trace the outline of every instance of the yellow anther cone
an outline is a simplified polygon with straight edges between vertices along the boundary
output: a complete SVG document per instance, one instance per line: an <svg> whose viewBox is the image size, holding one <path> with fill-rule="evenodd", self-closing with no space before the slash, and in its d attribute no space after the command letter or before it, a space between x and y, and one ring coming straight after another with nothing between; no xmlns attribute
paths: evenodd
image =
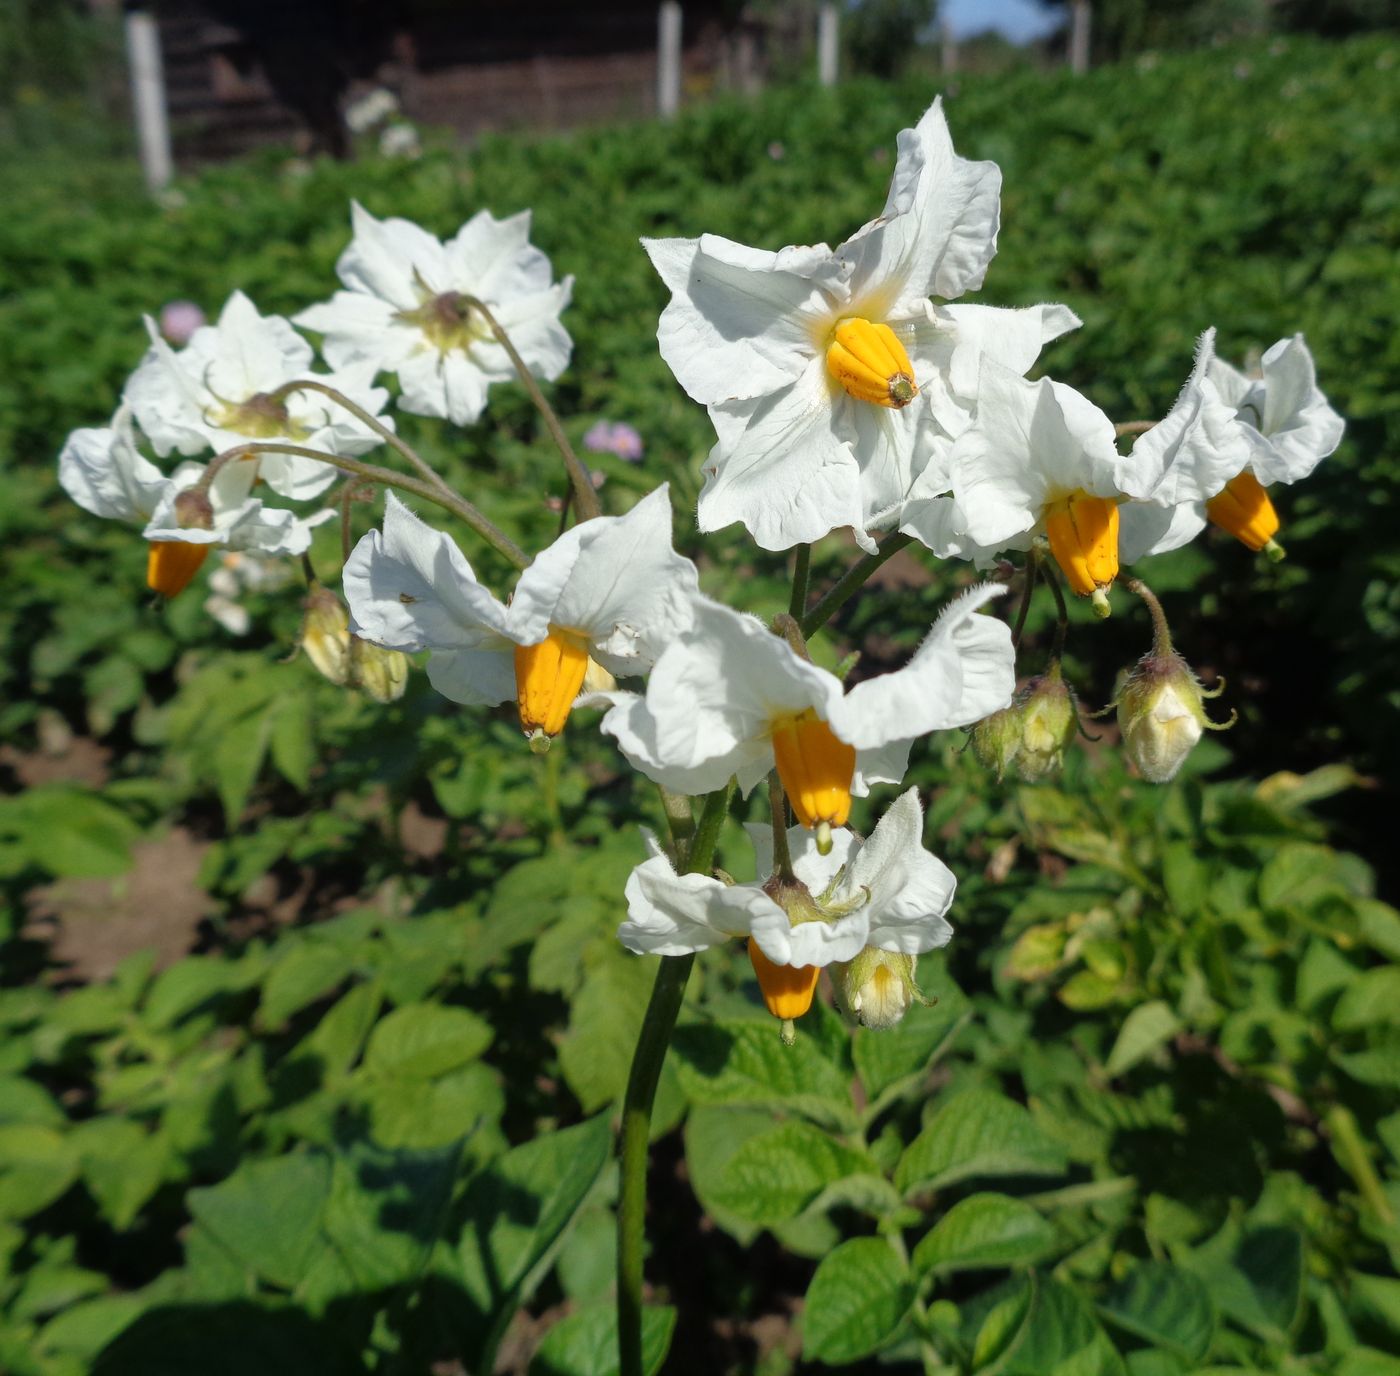
<svg viewBox="0 0 1400 1376"><path fill-rule="evenodd" d="M180 541L153 541L149 543L148 556L147 583L150 588L168 598L173 597L186 588L204 562L209 549L209 544Z"/></svg>
<svg viewBox="0 0 1400 1376"><path fill-rule="evenodd" d="M782 719L774 723L772 739L777 769L786 794L801 825L811 829L824 822L834 826L843 826L849 817L851 802L850 788L855 764L855 750L835 736L829 725L809 709L800 715Z"/></svg>
<svg viewBox="0 0 1400 1376"><path fill-rule="evenodd" d="M552 629L546 639L535 645L517 647L514 653L518 703L522 728L528 736L539 730L549 737L557 735L564 727L572 706L580 691L589 660L586 646L576 638Z"/></svg>
<svg viewBox="0 0 1400 1376"><path fill-rule="evenodd" d="M853 317L841 320L833 332L826 358L828 372L852 396L859 400L898 409L908 404L917 394L913 367L904 346L888 325Z"/></svg>
<svg viewBox="0 0 1400 1376"><path fill-rule="evenodd" d="M798 967L779 965L770 960L753 939L748 942L748 952L768 1010L774 1016L784 1020L796 1019L806 1013L811 1006L821 969L815 966Z"/></svg>
<svg viewBox="0 0 1400 1376"><path fill-rule="evenodd" d="M1046 513L1045 525L1051 551L1074 592L1085 597L1111 585L1118 573L1119 510L1115 501L1079 492L1070 497L1054 503Z"/></svg>
<svg viewBox="0 0 1400 1376"><path fill-rule="evenodd" d="M1210 520L1256 552L1265 548L1280 528L1279 517L1265 489L1249 470L1244 470L1229 482L1222 491L1206 503L1206 511Z"/></svg>

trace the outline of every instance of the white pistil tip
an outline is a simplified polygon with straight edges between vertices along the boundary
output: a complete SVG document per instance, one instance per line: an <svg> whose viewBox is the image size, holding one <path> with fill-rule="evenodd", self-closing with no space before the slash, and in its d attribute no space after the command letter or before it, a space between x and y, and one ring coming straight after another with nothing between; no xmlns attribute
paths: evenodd
<svg viewBox="0 0 1400 1376"><path fill-rule="evenodd" d="M541 756L549 751L551 743L551 739L542 729L537 727L528 735L528 741L530 752Z"/></svg>
<svg viewBox="0 0 1400 1376"><path fill-rule="evenodd" d="M820 821L815 828L815 840L818 853L824 857L832 851L832 830L829 821Z"/></svg>
<svg viewBox="0 0 1400 1376"><path fill-rule="evenodd" d="M1107 591L1104 587L1096 587L1091 596L1091 602L1095 616L1101 619L1107 619L1111 613L1111 607Z"/></svg>
<svg viewBox="0 0 1400 1376"><path fill-rule="evenodd" d="M795 1028L793 1019L789 1018L782 1020L780 1031L781 1040L784 1045L789 1047L795 1044L796 1038Z"/></svg>

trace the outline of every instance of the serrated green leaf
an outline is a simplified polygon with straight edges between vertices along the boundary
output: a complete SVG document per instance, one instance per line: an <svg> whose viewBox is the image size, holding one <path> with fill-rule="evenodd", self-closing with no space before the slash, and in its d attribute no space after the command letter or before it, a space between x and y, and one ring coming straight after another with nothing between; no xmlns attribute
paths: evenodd
<svg viewBox="0 0 1400 1376"><path fill-rule="evenodd" d="M852 1050L856 1068L870 1100L875 1100L900 1080L931 1068L968 1011L968 1001L948 973L940 952L920 959L917 975L922 992L935 1003L930 1007L914 1005L894 1027L885 1029L857 1028L852 1034Z"/></svg>
<svg viewBox="0 0 1400 1376"><path fill-rule="evenodd" d="M431 1004L411 1004L388 1013L373 1029L365 1053L364 1068L368 1073L396 1080L430 1080L475 1060L490 1045L493 1034L489 1024L464 1008Z"/></svg>
<svg viewBox="0 0 1400 1376"><path fill-rule="evenodd" d="M1195 1275L1164 1262L1148 1261L1142 1263L1099 1300L1099 1312L1119 1327L1152 1344L1171 1350L1189 1362L1199 1362L1207 1354L1217 1325L1210 1295L1202 1281Z"/></svg>
<svg viewBox="0 0 1400 1376"><path fill-rule="evenodd" d="M1122 1074L1169 1042L1181 1028L1181 1023L1170 1006L1162 1000L1151 1000L1132 1009L1124 1020L1105 1067L1108 1074L1115 1077Z"/></svg>
<svg viewBox="0 0 1400 1376"><path fill-rule="evenodd" d="M822 1260L807 1291L803 1317L803 1358L841 1366L878 1351L895 1337L913 1300L913 1287L908 1268L883 1238L854 1238L843 1243Z"/></svg>
<svg viewBox="0 0 1400 1376"><path fill-rule="evenodd" d="M1040 1128L1025 1108L990 1090L971 1089L944 1101L933 1120L906 1149L895 1173L895 1184L906 1193L938 1189L967 1178L1062 1174L1068 1162L1064 1147Z"/></svg>
<svg viewBox="0 0 1400 1376"><path fill-rule="evenodd" d="M75 1126L71 1139L81 1161L83 1179L110 1225L119 1232L128 1228L164 1179L168 1154L164 1139L158 1134L152 1135L131 1119L106 1116L88 1120Z"/></svg>
<svg viewBox="0 0 1400 1376"><path fill-rule="evenodd" d="M585 1309L561 1320L546 1334L530 1363L528 1376L617 1376L619 1368L616 1306L608 1305ZM643 1309L641 1316L642 1366L645 1376L656 1376L661 1370L669 1350L677 1316L675 1308L651 1306Z"/></svg>
<svg viewBox="0 0 1400 1376"><path fill-rule="evenodd" d="M717 1205L753 1222L771 1225L795 1217L830 1186L848 1175L879 1174L872 1159L843 1145L812 1125L793 1120L748 1140L736 1151L712 1185L711 1197Z"/></svg>
<svg viewBox="0 0 1400 1376"><path fill-rule="evenodd" d="M922 1275L933 1271L950 1272L971 1269L1025 1265L1038 1261L1054 1244L1054 1229L1031 1205L1007 1196L989 1192L976 1194L955 1204L918 1243L911 1259L915 1271Z"/></svg>

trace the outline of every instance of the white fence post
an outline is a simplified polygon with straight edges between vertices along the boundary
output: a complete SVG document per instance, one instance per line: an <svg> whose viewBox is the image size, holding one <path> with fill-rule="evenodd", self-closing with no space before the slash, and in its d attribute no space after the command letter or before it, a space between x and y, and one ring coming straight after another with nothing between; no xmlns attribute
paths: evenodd
<svg viewBox="0 0 1400 1376"><path fill-rule="evenodd" d="M154 16L148 11L131 9L126 16L125 27L133 105L140 157L146 182L151 191L158 191L169 183L173 175L173 163L162 66L159 30Z"/></svg>
<svg viewBox="0 0 1400 1376"><path fill-rule="evenodd" d="M664 118L673 117L678 110L680 101L682 41L682 9L678 0L663 0L659 7L658 28L657 105L659 115Z"/></svg>
<svg viewBox="0 0 1400 1376"><path fill-rule="evenodd" d="M1076 74L1084 74L1089 70L1091 22L1091 9L1090 0L1072 0L1070 12L1069 59L1071 70Z"/></svg>
<svg viewBox="0 0 1400 1376"><path fill-rule="evenodd" d="M839 14L836 4L828 2L819 6L817 38L819 79L821 84L828 87L836 85L838 76L839 54Z"/></svg>

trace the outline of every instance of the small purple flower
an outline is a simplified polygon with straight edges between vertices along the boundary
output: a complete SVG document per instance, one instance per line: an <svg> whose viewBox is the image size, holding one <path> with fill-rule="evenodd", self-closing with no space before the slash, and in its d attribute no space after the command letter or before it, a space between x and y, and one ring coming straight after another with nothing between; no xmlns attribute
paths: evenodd
<svg viewBox="0 0 1400 1376"><path fill-rule="evenodd" d="M611 453L628 462L640 462L643 452L643 443L640 435L632 426L624 422L614 422L600 419L583 436L583 445L590 451Z"/></svg>
<svg viewBox="0 0 1400 1376"><path fill-rule="evenodd" d="M780 141L775 140L770 142L767 148L768 157L775 161L781 161L785 156L785 145Z"/></svg>
<svg viewBox="0 0 1400 1376"><path fill-rule="evenodd" d="M197 330L206 324L206 317L199 305L187 300L174 300L161 307L159 318L161 334L172 344L179 346L186 344Z"/></svg>

